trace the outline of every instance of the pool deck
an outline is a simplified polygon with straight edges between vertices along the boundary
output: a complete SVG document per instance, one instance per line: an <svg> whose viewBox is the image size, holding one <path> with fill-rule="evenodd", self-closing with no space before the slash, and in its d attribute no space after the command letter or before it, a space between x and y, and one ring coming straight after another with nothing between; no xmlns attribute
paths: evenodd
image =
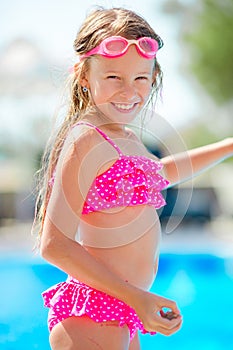
<svg viewBox="0 0 233 350"><path fill-rule="evenodd" d="M170 233L167 233L168 230L165 224L162 230L162 234L161 253L167 253L189 254L194 253L208 253L220 256L226 257L228 256L233 257L233 219L219 219L207 224L180 224L176 229L174 224L173 229L169 229ZM31 235L31 222L24 223L15 223L6 225L0 227L0 256L12 254L27 254L35 255L33 248L37 239Z"/></svg>
<svg viewBox="0 0 233 350"><path fill-rule="evenodd" d="M181 254L202 253L207 253L222 257L233 257L233 220L220 219L222 220L217 220L204 225L198 224L182 224L170 234L166 234L166 230L163 230L162 240L161 251L167 253L169 252Z"/></svg>

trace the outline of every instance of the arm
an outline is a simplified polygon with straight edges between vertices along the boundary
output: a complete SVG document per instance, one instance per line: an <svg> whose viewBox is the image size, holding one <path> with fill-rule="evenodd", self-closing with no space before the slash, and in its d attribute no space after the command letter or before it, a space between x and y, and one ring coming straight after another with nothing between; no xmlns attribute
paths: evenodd
<svg viewBox="0 0 233 350"><path fill-rule="evenodd" d="M68 274L92 287L107 293L123 301L135 309L143 323L146 329L160 332L167 335L172 334L181 327L181 319L176 304L172 301L142 290L130 284L111 271L104 264L88 253L82 245L75 241L75 236L79 223L84 200L89 186L93 179L93 176L86 180L86 175L96 173L96 161L98 157L94 156L92 162L88 161L88 168L85 168L85 160L93 152L86 152L86 147L89 141L89 136L87 140L84 139L75 146L73 145L63 152L58 163L54 186L52 192L47 209L43 232L41 240L41 255L48 261ZM169 307L178 317L170 321L159 316L158 313L164 307ZM85 174L85 181L82 180L82 174Z"/></svg>
<svg viewBox="0 0 233 350"><path fill-rule="evenodd" d="M166 178L170 181L171 185L174 185L187 180L193 177L224 160L229 157L233 156L233 138L228 138L221 141L208 145L173 155L162 158L161 160L164 165L164 171L166 175Z"/></svg>
<svg viewBox="0 0 233 350"><path fill-rule="evenodd" d="M75 235L77 231L82 213L82 209L87 192L93 180L94 175L90 175L96 173L98 168L96 161L99 158L91 151L90 136L87 132L86 135L80 137L76 143L67 141L64 146L57 165L56 170L55 180L47 209L41 241L41 255L47 260L68 274L80 280L85 283L112 295L119 298L123 298L125 293L125 289L135 289L127 285L126 282L115 276L102 264L87 252L82 245L75 241ZM89 173L89 179L87 177Z"/></svg>
<svg viewBox="0 0 233 350"><path fill-rule="evenodd" d="M92 256L78 243L70 239L57 230L49 219L47 219L45 229L43 233L42 240L41 255L48 261L75 278L97 289L123 301L134 309L142 322L146 330L159 332L165 335L171 335L180 329L182 322L181 316L175 302L154 294L142 290L128 283L115 274L99 261ZM162 308L170 308L176 317L171 320L159 316L158 312L161 312Z"/></svg>

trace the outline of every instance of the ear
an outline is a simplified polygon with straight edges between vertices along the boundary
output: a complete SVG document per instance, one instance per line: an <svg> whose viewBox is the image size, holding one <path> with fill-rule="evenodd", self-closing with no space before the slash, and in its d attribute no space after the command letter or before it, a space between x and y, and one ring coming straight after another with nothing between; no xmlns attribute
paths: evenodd
<svg viewBox="0 0 233 350"><path fill-rule="evenodd" d="M85 87L89 89L89 83L87 79L88 78L83 78L81 79L80 80L80 85L83 87Z"/></svg>
<svg viewBox="0 0 233 350"><path fill-rule="evenodd" d="M78 63L75 63L74 67L74 71L76 75L79 80L79 82L82 87L86 87L89 88L88 76L87 75L87 70L85 70L83 65L80 64L80 62L76 62Z"/></svg>

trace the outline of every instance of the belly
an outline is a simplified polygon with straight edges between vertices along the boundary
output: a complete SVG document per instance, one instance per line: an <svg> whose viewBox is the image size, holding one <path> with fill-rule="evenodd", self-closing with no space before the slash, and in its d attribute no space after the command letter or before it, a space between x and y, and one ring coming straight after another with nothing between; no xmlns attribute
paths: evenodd
<svg viewBox="0 0 233 350"><path fill-rule="evenodd" d="M128 282L138 287L145 289L149 289L154 279L157 270L160 238L160 225L158 216L156 210L151 206L138 206L136 207L118 208L118 210L99 213L94 213L83 216L79 229L79 234L77 240L81 242L87 251L104 264L112 271Z"/></svg>

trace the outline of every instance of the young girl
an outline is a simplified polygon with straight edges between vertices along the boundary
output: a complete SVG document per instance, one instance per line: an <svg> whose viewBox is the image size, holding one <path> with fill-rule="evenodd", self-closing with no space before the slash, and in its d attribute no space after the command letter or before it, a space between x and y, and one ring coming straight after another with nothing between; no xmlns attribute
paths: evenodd
<svg viewBox="0 0 233 350"><path fill-rule="evenodd" d="M126 125L130 124L150 99L153 93L160 89L162 73L157 58L157 52L163 45L162 41L146 21L132 11L120 8L114 8L109 10L99 9L89 15L82 26L74 43L77 59L72 76L71 98L69 112L44 158L46 162L39 201L40 242L41 256L67 273L67 281L59 283L43 293L45 305L50 308L48 322L50 332L50 342L52 350L79 349L85 350L104 349L109 350L140 349L138 331L171 335L181 328L182 318L175 302L149 292L157 272L160 240L160 225L156 209L166 205L160 191L193 175L186 164L191 163L194 173L233 154L233 140L229 139L175 156L169 156L159 160L149 153L142 143ZM163 176L159 174L163 167Z"/></svg>

